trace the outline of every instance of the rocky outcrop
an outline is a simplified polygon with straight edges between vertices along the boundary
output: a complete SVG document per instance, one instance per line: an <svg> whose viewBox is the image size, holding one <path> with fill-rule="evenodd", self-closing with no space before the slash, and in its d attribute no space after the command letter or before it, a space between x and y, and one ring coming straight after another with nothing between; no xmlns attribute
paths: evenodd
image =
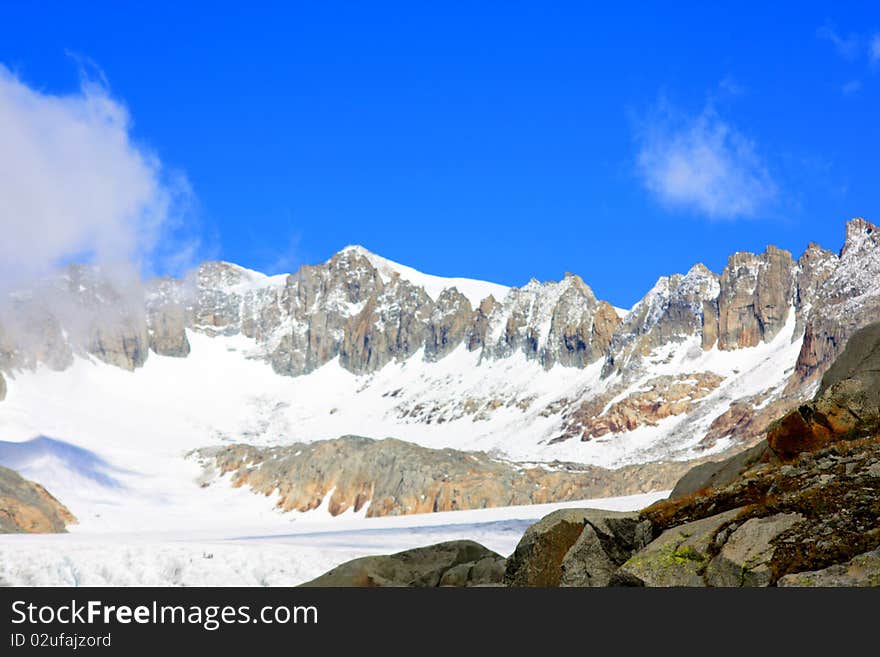
<svg viewBox="0 0 880 657"><path fill-rule="evenodd" d="M41 485L24 479L16 472L0 465L0 533L57 533L66 531L66 525L77 522L73 515Z"/></svg>
<svg viewBox="0 0 880 657"><path fill-rule="evenodd" d="M615 585L638 586L705 586L702 572L711 559L711 550L718 530L735 517L741 510L735 509L666 529L661 535L631 557L612 575L611 583Z"/></svg>
<svg viewBox="0 0 880 657"><path fill-rule="evenodd" d="M610 304L601 305L589 287L577 275L567 274L559 283L543 283L533 280L522 288L512 289L502 303L496 305L489 317L484 343L483 356L497 359L519 352L549 368L558 363L568 366L582 367L603 357L619 319Z"/></svg>
<svg viewBox="0 0 880 657"><path fill-rule="evenodd" d="M444 586L461 587L497 585L501 583L505 561L503 557L479 544L471 541L452 541L424 547L417 548L390 555L363 557L343 564L300 586L311 587L432 587Z"/></svg>
<svg viewBox="0 0 880 657"><path fill-rule="evenodd" d="M636 369L642 364L642 360L659 347L682 342L691 336L711 335L716 332L717 314L714 309L719 290L719 277L701 264L697 264L685 275L676 274L668 277L661 277L645 297L633 307L615 331L603 369L603 374L607 376L616 371L623 372Z"/></svg>
<svg viewBox="0 0 880 657"><path fill-rule="evenodd" d="M590 509L563 509L552 513L528 528L507 562L504 583L509 586L550 587L563 585L572 586L605 586L613 571L635 551L643 546L650 534L650 527L634 513L623 513Z"/></svg>
<svg viewBox="0 0 880 657"><path fill-rule="evenodd" d="M808 428L792 432L793 423L784 418L772 428L767 440L722 462L705 462L684 475L669 498L638 513L605 519L592 510L568 509L553 513L529 528L508 563L504 582L509 585L539 586L576 585L758 587L770 586L880 585L877 552L880 547L880 394L880 327L879 323L857 331L839 358L826 374L813 401L794 413ZM620 542L620 531L608 531L609 521L626 522L638 539ZM607 547L609 533L616 538L609 544L621 548L614 556ZM847 410L849 420L826 419L845 415L840 409Z"/></svg>
<svg viewBox="0 0 880 657"><path fill-rule="evenodd" d="M431 313L425 345L425 359L431 361L439 360L456 348L465 338L474 320L471 306L467 298L455 288L448 288L441 293L437 300Z"/></svg>
<svg viewBox="0 0 880 657"><path fill-rule="evenodd" d="M880 277L880 234L876 226L860 217L847 222L845 243L837 260L825 257L825 262L821 262L821 276L817 276L816 289L805 326L804 341L796 364L798 381L811 381L819 378L842 351L849 337L858 329L880 319L880 288L876 285Z"/></svg>
<svg viewBox="0 0 880 657"><path fill-rule="evenodd" d="M189 355L191 348L186 333L189 322L187 303L187 292L181 283L169 278L151 281L147 284L146 301L146 319L149 336L149 348L158 355L183 358Z"/></svg>
<svg viewBox="0 0 880 657"><path fill-rule="evenodd" d="M471 322L471 326L467 338L467 349L470 351L475 351L484 347L486 343L486 337L489 327L490 318L498 305L498 303L492 295L483 299L475 311Z"/></svg>
<svg viewBox="0 0 880 657"><path fill-rule="evenodd" d="M719 349L726 350L755 346L761 342L769 342L781 329L785 323L794 299L795 283L795 264L790 253L769 245L765 252L759 255L743 252L732 255L721 275L718 301L719 317L718 343Z"/></svg>
<svg viewBox="0 0 880 657"><path fill-rule="evenodd" d="M689 413L693 408L696 402L712 392L723 381L722 377L710 372L701 372L684 374L677 376L665 375L648 380L640 389L621 400L613 403L603 413L594 416L583 424L582 441L603 436L609 433L621 433L634 430L640 426L656 426L659 421L671 416Z"/></svg>
<svg viewBox="0 0 880 657"><path fill-rule="evenodd" d="M845 350L826 373L814 399L790 412L769 428L767 438L770 448L782 458L789 458L805 450L816 449L836 440L877 434L880 427L880 331L880 323L867 326L855 332L849 340Z"/></svg>
<svg viewBox="0 0 880 657"><path fill-rule="evenodd" d="M720 552L706 565L705 578L707 585L718 587L757 587L768 586L773 579L772 562L775 551L774 541L788 530L805 519L800 513L781 513L770 516L751 518L734 529L728 528L729 536L716 536L719 542L724 541Z"/></svg>
<svg viewBox="0 0 880 657"><path fill-rule="evenodd" d="M258 494L277 495L277 506L284 511L308 511L325 504L330 514L335 515L351 510L359 512L368 506L366 513L369 517L540 503L615 495L635 489L643 493L668 485L687 468L686 464L659 464L616 471L571 464L552 464L550 468L531 467L492 458L484 453L429 449L395 439L375 440L354 435L337 439L269 448L241 445L199 450L193 455L201 460L205 469L203 481L206 486L217 477L231 473L233 486L246 486Z"/></svg>
<svg viewBox="0 0 880 657"><path fill-rule="evenodd" d="M815 571L803 572L782 576L776 584L780 587L880 587L880 548L854 557L848 562L831 566L827 568Z"/></svg>

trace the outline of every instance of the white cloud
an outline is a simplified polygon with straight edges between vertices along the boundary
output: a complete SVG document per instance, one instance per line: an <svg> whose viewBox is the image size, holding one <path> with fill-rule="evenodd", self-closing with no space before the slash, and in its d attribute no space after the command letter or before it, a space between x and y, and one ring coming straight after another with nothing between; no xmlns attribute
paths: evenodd
<svg viewBox="0 0 880 657"><path fill-rule="evenodd" d="M857 34L842 35L829 25L826 25L816 30L819 37L828 41L833 45L838 54L847 59L854 59L859 56L860 44L860 40Z"/></svg>
<svg viewBox="0 0 880 657"><path fill-rule="evenodd" d="M745 137L710 109L695 117L684 116L663 103L652 117L642 125L638 135L639 148L637 163L645 187L667 207L684 209L713 218L750 217L765 209L776 197L777 188L756 150L753 142Z"/></svg>
<svg viewBox="0 0 880 657"><path fill-rule="evenodd" d="M0 275L9 280L38 276L69 260L89 260L109 264L132 263L140 267L155 253L165 230L171 225L181 189L185 195L187 186L170 181L157 156L132 140L130 117L126 108L110 95L105 85L83 78L79 91L66 95L53 95L30 87L0 64Z"/></svg>

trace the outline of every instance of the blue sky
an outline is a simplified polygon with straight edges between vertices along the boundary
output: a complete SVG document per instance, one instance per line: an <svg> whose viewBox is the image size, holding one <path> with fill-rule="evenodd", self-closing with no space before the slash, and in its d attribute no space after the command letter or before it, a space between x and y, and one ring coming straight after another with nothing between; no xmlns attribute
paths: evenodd
<svg viewBox="0 0 880 657"><path fill-rule="evenodd" d="M467 276L515 285L579 273L600 297L626 307L640 298L660 275L685 271L698 260L719 273L729 253L777 244L799 255L810 240L839 249L845 219L858 215L880 220L880 9L870 4L733 3L727 8L700 3L617 3L612 10L577 2L367 3L313 2L215 4L210 11L193 3L65 3L5 2L0 23L0 62L18 82L47 97L79 94L82 67L129 111L131 140L160 161L162 179L186 179L190 191L179 229L162 237L170 242L180 233L199 237L197 256L222 258L272 273L323 260L347 244L357 242L380 254L433 274Z"/></svg>

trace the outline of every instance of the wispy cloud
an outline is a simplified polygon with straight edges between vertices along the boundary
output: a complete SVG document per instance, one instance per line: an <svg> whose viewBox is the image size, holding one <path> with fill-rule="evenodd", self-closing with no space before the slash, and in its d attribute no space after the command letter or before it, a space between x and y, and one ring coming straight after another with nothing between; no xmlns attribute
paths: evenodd
<svg viewBox="0 0 880 657"><path fill-rule="evenodd" d="M861 38L856 34L852 33L845 35L840 34L835 28L827 24L817 29L817 35L821 38L831 43L839 55L847 59L855 59L859 56L861 48Z"/></svg>
<svg viewBox="0 0 880 657"><path fill-rule="evenodd" d="M777 195L777 187L757 151L755 144L709 107L697 116L687 116L664 101L639 126L637 133L638 152L637 167L645 187L664 205L671 208L688 210L710 218L728 218L751 217L766 209Z"/></svg>
<svg viewBox="0 0 880 657"><path fill-rule="evenodd" d="M861 80L855 79L849 81L842 85L841 90L845 95L849 95L854 94L860 91L862 87Z"/></svg>
<svg viewBox="0 0 880 657"><path fill-rule="evenodd" d="M173 256L162 237L179 226L179 209L192 197L184 176L167 172L156 155L131 137L132 120L126 107L110 95L103 77L83 74L77 92L58 96L31 87L0 64L0 242L0 275L7 281L41 275L70 260L88 260L117 265L127 263L143 266L155 255Z"/></svg>

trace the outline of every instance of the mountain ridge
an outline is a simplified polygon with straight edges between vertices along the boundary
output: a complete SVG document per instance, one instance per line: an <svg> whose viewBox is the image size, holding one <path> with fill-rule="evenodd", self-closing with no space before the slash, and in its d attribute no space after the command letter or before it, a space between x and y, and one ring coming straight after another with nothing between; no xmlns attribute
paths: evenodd
<svg viewBox="0 0 880 657"><path fill-rule="evenodd" d="M875 226L858 217L846 223L846 240L838 255L811 243L796 261L789 252L769 245L762 253L736 252L719 275L697 263L685 273L662 277L623 318L575 273L556 281L529 283L486 296L476 305L452 283L463 280L480 285L492 283L430 276L380 257L359 246L348 246L319 265L304 265L292 274L269 276L223 261L205 262L184 279L151 279L132 291L91 267L71 267L58 282L6 302L16 312L0 314L0 371L4 372L9 395L14 395L19 373L43 366L64 372L76 358L94 359L133 371L143 368L150 354L185 359L191 356L193 333L215 338L241 336L249 341L243 357L265 361L277 375L306 378L331 363L361 378L356 390L375 389L376 402L363 412L374 414L379 435L397 435L436 447L440 438L422 439L417 434L442 423L473 438L474 445L449 437L450 446L501 451L514 458L533 458L541 450L551 459L591 462L600 453L622 453L615 458L600 458L602 466L669 458L688 458L752 441L773 415L809 397L819 378L854 330L880 317L880 242ZM314 412L304 408L288 417L286 426L314 424L315 439L362 432L356 424L329 435L337 421L317 422ZM419 371L396 386L393 373L379 374L388 366ZM535 449L519 449L518 441L526 441Z"/></svg>

